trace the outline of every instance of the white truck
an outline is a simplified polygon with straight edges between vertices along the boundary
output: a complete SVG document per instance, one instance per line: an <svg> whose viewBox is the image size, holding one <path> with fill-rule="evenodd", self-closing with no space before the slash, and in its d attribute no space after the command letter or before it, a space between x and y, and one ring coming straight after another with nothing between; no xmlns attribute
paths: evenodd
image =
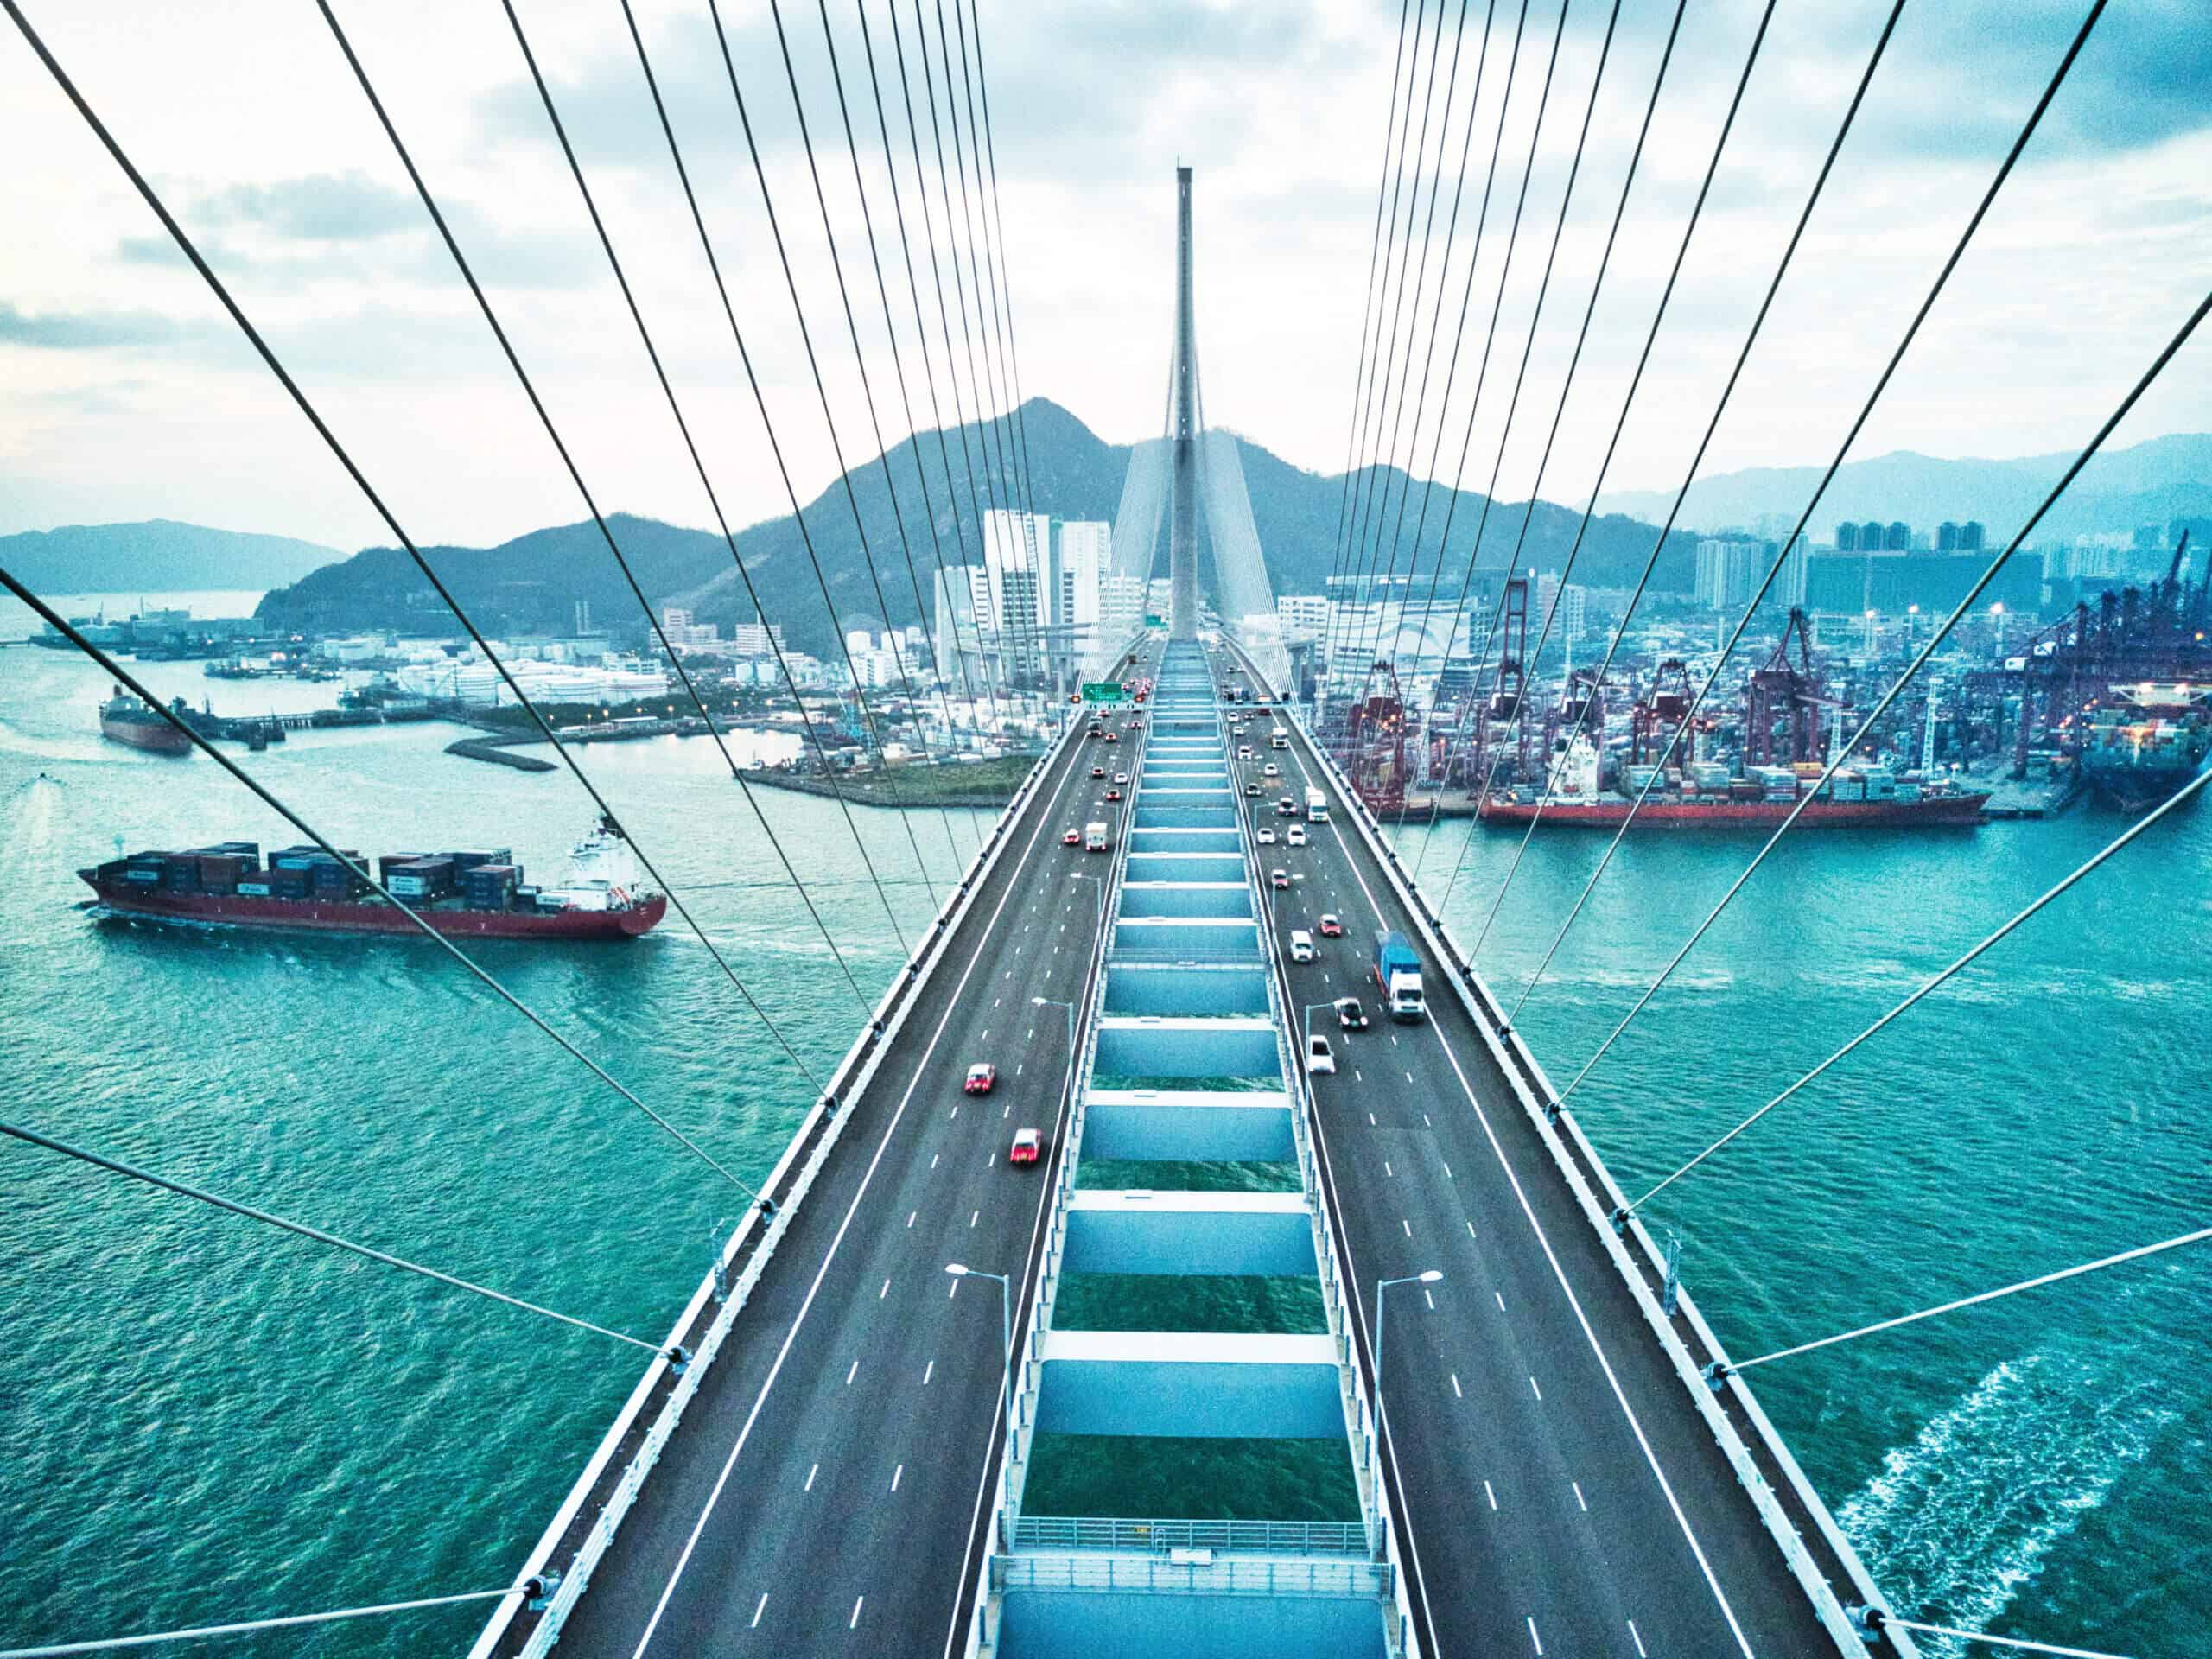
<svg viewBox="0 0 2212 1659"><path fill-rule="evenodd" d="M1086 824L1084 831L1084 846L1087 852L1104 852L1109 849L1110 841L1108 823L1102 821L1093 821Z"/></svg>
<svg viewBox="0 0 2212 1659"><path fill-rule="evenodd" d="M1277 750L1287 750L1290 745L1287 730L1281 726L1276 726L1272 728L1269 741L1271 747Z"/></svg>
<svg viewBox="0 0 2212 1659"><path fill-rule="evenodd" d="M1305 791L1306 813L1307 821L1312 823L1320 823L1328 822L1327 798L1324 791L1317 786L1308 786Z"/></svg>

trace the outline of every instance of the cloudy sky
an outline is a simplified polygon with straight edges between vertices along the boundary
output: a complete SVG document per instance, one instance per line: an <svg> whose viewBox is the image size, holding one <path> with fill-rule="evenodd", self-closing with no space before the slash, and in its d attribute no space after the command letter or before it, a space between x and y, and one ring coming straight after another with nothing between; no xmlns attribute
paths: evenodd
<svg viewBox="0 0 2212 1659"><path fill-rule="evenodd" d="M1394 422L1400 460L1527 493L1675 11L1671 0L1625 0L1599 77L1611 0L979 0L1020 382L1118 442L1159 431L1172 310L1174 164L1197 168L1198 331L1208 416L1316 471L1344 462L1394 75L1415 91L1399 224L1397 351L1427 397ZM579 503L312 0L25 2L33 22L418 541L481 543L581 516ZM19 36L0 29L0 531L161 516L356 546L390 537ZM2212 281L2212 37L2197 0L2113 0L1856 451L2007 456L2074 448L2087 437ZM1921 0L1908 5L1704 469L1826 460L2082 21L2072 0ZM602 504L697 524L710 515L504 14L490 0L333 4ZM1676 485L1890 9L1878 0L1786 0L1776 12L1608 485ZM733 522L784 512L784 492L617 0L518 0L524 25ZM863 350L848 335L773 17L763 0L723 0L721 16L847 460L874 454L859 360L891 442L906 431L819 9L796 0L781 10ZM1579 504L1590 486L1761 13L1754 0L1690 0L1542 493ZM707 5L632 0L785 454L803 499L835 478L835 455ZM948 305L957 308L913 0L829 0L828 10L918 423L953 407L895 53L905 50ZM2212 428L2212 336L2186 349L2114 442ZM925 378L859 18L875 52L936 375ZM1504 421L1585 112L1591 130L1510 435ZM934 0L924 0L930 75L943 74ZM1449 404L1441 394L1463 301L1466 329Z"/></svg>

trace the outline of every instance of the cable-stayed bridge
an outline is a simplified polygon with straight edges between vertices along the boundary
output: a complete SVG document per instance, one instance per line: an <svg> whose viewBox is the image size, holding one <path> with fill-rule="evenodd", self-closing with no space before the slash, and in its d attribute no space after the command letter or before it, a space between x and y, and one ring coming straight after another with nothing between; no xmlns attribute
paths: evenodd
<svg viewBox="0 0 2212 1659"><path fill-rule="evenodd" d="M1113 533L1114 574L1150 579L1166 541L1167 622L1111 650L1103 677L1151 680L1136 709L1058 710L1065 723L918 937L890 989L871 1001L809 901L855 1002L859 1035L834 1069L810 1067L670 889L731 989L758 1015L812 1103L786 1151L766 1173L739 1173L443 940L465 969L734 1188L747 1205L667 1333L627 1333L40 1133L0 1124L20 1141L437 1282L581 1326L646 1355L635 1389L540 1539L497 1586L325 1613L14 1651L89 1651L481 1600L492 1611L473 1653L1911 1655L1938 1628L1886 1600L1763 1411L1745 1374L1758 1366L1966 1306L1946 1304L1765 1355L1727 1352L1332 745L1330 706L1369 665L1406 652L1377 632L1325 642L1324 702L1290 707L1273 600L1233 438L1205 424L1193 301L1192 170L1179 168L1178 304L1163 436L1133 456ZM938 417L937 482L899 547L875 546L848 494L874 595L964 563L991 509L1033 512L982 40L973 10L859 12L868 97L840 73L873 282L836 284L852 351L872 286L895 363L899 410L869 388L867 430L920 430L903 339L935 417L942 384L964 453L957 468ZM1397 451L1417 359L1422 385L1403 458L1411 463L1445 303L1441 270L1426 357L1417 349L1428 255L1392 174L1402 172L1428 9L1402 22L1339 547L1340 575L1370 590L1412 582L1424 544L1408 488L1366 494ZM1333 1520L1055 1513L1032 1500L1039 1435L1079 1440L1131 1462L1262 1440L1344 1478L1344 1515ZM620 816L446 590L370 479L13 0L0 3L113 160L618 830ZM1070 1279L1288 1285L1289 1314L1195 1328L1096 1329L1062 1302ZM612 556L629 573L619 539L334 12L322 14ZM958 724L952 705L1041 706L1040 688L931 683L925 664L857 719L879 747L901 723L925 758ZM506 14L580 199L626 300L629 280L518 14ZM643 36L630 29L702 250L720 245L691 182ZM712 510L728 532L671 377L641 310L627 307ZM1374 964L1409 951L1421 976L1415 1017L1394 1020ZM780 262L825 427L837 421L800 283ZM237 762L187 734L262 802L349 865L353 861ZM736 359L772 442L747 327L715 267ZM2084 462L2202 320L2201 305L2083 452ZM729 91L781 253L779 220L726 47ZM1990 191L1999 187L2103 9L2095 4ZM873 107L890 189L870 186L853 118ZM2047 903L2063 885L1844 1046L1829 1065ZM133 678L10 575L5 584L118 677ZM824 774L836 779L796 677L777 664ZM711 728L705 702L631 579L672 671ZM2066 1271L2096 1270L2202 1240L2194 1232ZM1446 574L1449 517L1436 534L1430 601ZM1805 1079L1659 1185L1692 1173ZM838 242L820 170L815 203L835 261ZM811 540L804 549L833 624L836 602ZM1427 215L1433 221L1449 134L1442 122ZM1440 5L1426 66L1430 96L1443 52ZM802 897L804 855L774 850ZM971 400L989 453L968 455ZM1397 349L1409 270L1416 272L1404 353ZM788 92L804 132L804 101L786 56Z"/></svg>

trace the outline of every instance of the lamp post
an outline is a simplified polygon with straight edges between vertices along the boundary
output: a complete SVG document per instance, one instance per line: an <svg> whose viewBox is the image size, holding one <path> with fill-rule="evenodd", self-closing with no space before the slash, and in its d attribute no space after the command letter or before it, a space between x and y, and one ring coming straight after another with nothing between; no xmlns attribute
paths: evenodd
<svg viewBox="0 0 2212 1659"><path fill-rule="evenodd" d="M1033 995L1031 1000L1033 1006L1058 1006L1066 1014L1067 1039L1066 1087L1071 1099L1077 1055L1076 1030L1076 1008L1073 1001Z"/></svg>
<svg viewBox="0 0 2212 1659"><path fill-rule="evenodd" d="M1312 1040L1311 1014L1318 1008L1333 1008L1333 1002L1325 1001L1303 1006L1302 1020L1307 1051L1310 1055Z"/></svg>
<svg viewBox="0 0 2212 1659"><path fill-rule="evenodd" d="M1385 1410L1382 1390L1383 1359L1383 1314L1385 1293L1394 1285L1410 1283L1433 1284L1444 1277L1440 1270L1431 1269L1414 1274L1377 1281L1373 1352L1375 1379L1376 1431L1370 1441L1370 1458L1379 1482L1379 1446Z"/></svg>
<svg viewBox="0 0 2212 1659"><path fill-rule="evenodd" d="M1003 1364L1002 1391L1007 1402L1008 1456L1012 1455L1015 1433L1014 1399L1013 1370L1014 1360L1011 1336L1011 1294L1009 1279L1005 1275L972 1268L963 1263L947 1263L944 1271L955 1279L978 1276L996 1281L1001 1285L1002 1301L1002 1345Z"/></svg>
<svg viewBox="0 0 2212 1659"><path fill-rule="evenodd" d="M1104 924L1105 879L1103 874L1078 872L1071 874L1071 881L1088 880L1096 883L1098 887L1097 909L1096 925L1103 933Z"/></svg>

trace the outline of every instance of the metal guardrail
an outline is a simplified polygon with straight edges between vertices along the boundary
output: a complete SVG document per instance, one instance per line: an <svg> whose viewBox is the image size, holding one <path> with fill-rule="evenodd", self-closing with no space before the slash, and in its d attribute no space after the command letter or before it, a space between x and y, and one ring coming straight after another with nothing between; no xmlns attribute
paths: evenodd
<svg viewBox="0 0 2212 1659"><path fill-rule="evenodd" d="M1196 1548L1241 1554L1367 1556L1370 1542L1362 1522L1307 1522L1226 1520L1147 1520L1108 1517L1061 1517L1023 1516L1014 1531L1014 1548L1049 1551L1095 1550L1135 1553Z"/></svg>
<svg viewBox="0 0 2212 1659"><path fill-rule="evenodd" d="M995 1555L991 1560L991 1582L994 1592L1060 1590L1296 1598L1388 1598L1392 1592L1395 1570L1389 1564L1367 1561L1330 1562L1234 1559L1227 1560L1176 1562L1154 1557L1120 1555L1021 1556Z"/></svg>
<svg viewBox="0 0 2212 1659"><path fill-rule="evenodd" d="M1116 966L1187 966L1263 968L1265 958L1255 943L1252 949L1206 950L1181 947L1115 947L1108 951L1105 963L1109 969ZM1249 922L1250 918L1225 918Z"/></svg>

